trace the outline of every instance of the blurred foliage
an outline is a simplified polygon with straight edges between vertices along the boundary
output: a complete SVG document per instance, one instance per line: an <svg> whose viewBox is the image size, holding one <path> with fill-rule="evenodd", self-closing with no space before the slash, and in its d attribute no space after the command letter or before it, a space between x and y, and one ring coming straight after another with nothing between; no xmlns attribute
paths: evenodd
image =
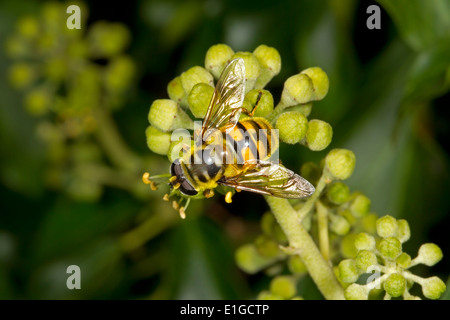
<svg viewBox="0 0 450 320"><path fill-rule="evenodd" d="M262 43L279 49L283 64L281 71L269 84L277 102L280 96L284 79L308 67L320 65L330 77L330 89L326 99L316 104L312 117L327 120L333 127L333 142L329 149L317 153L307 152L299 146L283 145L279 154L286 165L299 173L302 162L320 160L333 147L351 149L357 158L355 173L348 181L351 190L359 190L371 198L373 212L409 220L413 237L404 246L416 253L421 243L430 242L438 243L444 254L443 261L434 267L420 270L422 275L435 274L446 280L450 270L448 231L450 227L448 193L450 189L449 169L450 3L445 0L378 0L382 9L382 30L368 30L366 9L373 1L338 0L232 1L210 0L169 1L155 0L132 1L120 6L91 0L82 5L82 30L67 30L64 26L66 2L8 1L0 2L0 138L0 181L2 210L0 216L0 298L69 299L109 298L194 299L251 298L268 286L270 278L261 274L248 276L238 271L233 256L234 250L260 233L259 220L267 207L261 196L240 193L229 206L220 198L192 202L189 219L181 221L171 207L161 200L163 192L152 193L143 187L140 177L144 171L167 172L168 163L165 157L149 154L144 137L149 103L158 98L167 97L166 86L174 77L194 65L202 65L205 52L212 44L225 43L237 50L250 51ZM82 272L82 290L66 290L66 267L73 264L80 265ZM311 280L306 277L298 283L299 293L306 298L321 298ZM72 102L82 114L62 112ZM82 119L95 119L91 132ZM49 45L47 53L29 44ZM59 21L63 27L51 26Z"/></svg>

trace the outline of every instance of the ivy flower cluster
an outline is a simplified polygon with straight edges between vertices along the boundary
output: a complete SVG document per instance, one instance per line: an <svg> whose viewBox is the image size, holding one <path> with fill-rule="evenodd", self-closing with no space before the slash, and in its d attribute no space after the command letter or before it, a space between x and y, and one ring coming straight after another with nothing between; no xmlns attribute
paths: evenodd
<svg viewBox="0 0 450 320"><path fill-rule="evenodd" d="M87 27L88 8L82 3L76 3L81 9L82 29L68 29L66 25L67 13L65 4L57 2L46 2L41 7L41 12L20 18L17 22L14 31L5 42L5 49L12 62L8 72L9 84L22 94L26 111L39 119L37 126L37 134L47 147L48 168L45 176L50 187L64 190L75 199L86 201L95 201L102 194L103 184L114 184L108 176L114 176L104 164L104 151L111 161L122 168L130 169L135 168L138 161L120 140L109 113L122 107L135 77L136 69L134 61L124 52L132 38L128 29L124 24L99 21ZM92 139L95 134L103 144L104 150Z"/></svg>
<svg viewBox="0 0 450 320"><path fill-rule="evenodd" d="M361 192L351 192L348 186L343 182L353 174L356 160L353 152L345 149L332 149L319 165L308 161L302 167L299 173L316 187L315 193L306 200L289 200L265 196L271 210L261 217L261 234L252 242L241 246L236 252L236 260L239 267L247 273L252 274L263 271L273 278L268 289L257 295L261 299L302 299L297 293L297 286L300 279L308 272L326 299L368 299L376 285L384 290L386 299L393 297L416 298L409 293L409 289L414 281L422 286L424 297L438 299L445 289L445 285L437 276L425 279L413 274L409 269L420 262L430 266L438 262L443 257L439 247L433 244L423 244L415 260L402 251L402 243L409 239L410 231L407 221L389 216L381 217L370 211L371 200ZM300 144L312 151L324 150L331 143L333 132L331 125L321 120L309 118L313 102L323 99L327 94L329 83L326 73L318 67L308 68L288 78L285 82L280 101L275 106L273 96L265 87L281 68L281 59L277 50L262 44L252 52L235 52L226 44L218 44L209 48L206 54L204 66L194 66L173 79L167 86L169 99L158 99L153 102L148 113L149 126L145 132L149 149L156 153L167 156L170 162L174 161L172 152L179 144L178 140L172 141L171 135L174 130L181 128L193 130L194 120L205 117L214 89L214 85L227 63L236 58L244 59L246 74L246 90L243 105L249 112L259 100L255 116L264 117L278 130L280 141L289 144ZM155 185L144 177L144 181L154 189ZM366 285L360 282L369 275Z"/></svg>

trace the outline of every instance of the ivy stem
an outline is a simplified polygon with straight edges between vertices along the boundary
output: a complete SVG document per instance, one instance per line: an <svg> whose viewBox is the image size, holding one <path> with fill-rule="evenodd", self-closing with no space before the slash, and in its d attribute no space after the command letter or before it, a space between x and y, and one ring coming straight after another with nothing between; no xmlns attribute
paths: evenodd
<svg viewBox="0 0 450 320"><path fill-rule="evenodd" d="M329 261L329 248L328 225L328 211L326 207L320 202L322 201L317 201L316 204L317 217L318 221L319 236L319 240L320 250L325 260Z"/></svg>
<svg viewBox="0 0 450 320"><path fill-rule="evenodd" d="M315 191L313 195L308 198L308 199L301 208L297 210L298 218L302 221L308 215L317 200L326 186L326 185L330 183L331 181L325 173L323 173L318 182Z"/></svg>
<svg viewBox="0 0 450 320"><path fill-rule="evenodd" d="M307 268L311 277L325 298L329 300L345 300L343 289L336 278L330 265L324 258L309 234L303 227L298 218L297 212L286 199L264 196L271 209L277 221L287 237L290 246L300 257Z"/></svg>
<svg viewBox="0 0 450 320"><path fill-rule="evenodd" d="M98 125L96 132L98 138L110 160L119 167L130 170L135 170L139 165L140 160L127 146L119 132L110 114L106 111L104 107L100 106L93 109L93 113Z"/></svg>

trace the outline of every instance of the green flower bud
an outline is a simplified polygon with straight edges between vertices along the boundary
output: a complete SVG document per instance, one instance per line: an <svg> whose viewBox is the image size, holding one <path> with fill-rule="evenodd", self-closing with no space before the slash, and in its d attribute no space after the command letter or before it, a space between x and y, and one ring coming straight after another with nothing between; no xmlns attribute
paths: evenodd
<svg viewBox="0 0 450 320"><path fill-rule="evenodd" d="M146 134L147 144L148 148L155 153L163 155L165 155L168 153L171 140L171 136L169 133L163 132L152 126L149 126L146 130Z"/></svg>
<svg viewBox="0 0 450 320"><path fill-rule="evenodd" d="M232 60L238 58L242 58L244 61L246 77L246 84L245 91L246 93L255 88L255 84L260 74L260 70L261 68L257 58L251 53L249 52L237 52L232 56Z"/></svg>
<svg viewBox="0 0 450 320"><path fill-rule="evenodd" d="M312 99L315 100L322 100L326 95L328 91L329 87L329 80L327 75L321 68L317 67L313 67L305 70L301 72L301 74L305 74L311 78L313 84L314 90L313 96Z"/></svg>
<svg viewBox="0 0 450 320"><path fill-rule="evenodd" d="M378 218L377 214L371 213L364 217L360 220L363 230L370 234L375 234L376 230L376 222Z"/></svg>
<svg viewBox="0 0 450 320"><path fill-rule="evenodd" d="M359 193L355 193L352 197L352 200L350 206L350 210L354 217L360 218L368 214L368 213L370 209L371 202L369 198L362 194L358 192Z"/></svg>
<svg viewBox="0 0 450 320"><path fill-rule="evenodd" d="M273 279L272 280L270 284L270 290L272 294L277 295L285 299L289 299L293 297L296 293L296 281L293 277L287 276L278 276Z"/></svg>
<svg viewBox="0 0 450 320"><path fill-rule="evenodd" d="M270 80L281 71L281 58L278 51L274 48L264 45L260 45L254 50L253 54L258 60L261 66L261 73L255 85L255 87L260 89L265 87Z"/></svg>
<svg viewBox="0 0 450 320"><path fill-rule="evenodd" d="M98 21L91 26L89 30L88 37L89 48L92 55L96 57L111 57L122 52L129 44L131 37L130 33L127 27L120 23L114 23L103 21Z"/></svg>
<svg viewBox="0 0 450 320"><path fill-rule="evenodd" d="M283 298L268 291L263 291L258 295L257 300L283 300Z"/></svg>
<svg viewBox="0 0 450 320"><path fill-rule="evenodd" d="M186 106L187 105L187 101L186 94L182 85L180 76L177 77L170 81L167 87L167 91L170 99L173 100L178 103L182 106Z"/></svg>
<svg viewBox="0 0 450 320"><path fill-rule="evenodd" d="M431 299L439 299L441 295L445 292L446 288L446 286L444 282L439 278L435 276L423 280L421 284L422 288L422 291L425 297Z"/></svg>
<svg viewBox="0 0 450 320"><path fill-rule="evenodd" d="M307 75L301 74L296 75L292 76L285 81L283 91L282 90L281 102L285 107L294 106L299 104L303 104L307 103L311 101L314 93L314 87L311 79Z"/></svg>
<svg viewBox="0 0 450 320"><path fill-rule="evenodd" d="M378 219L376 223L376 227L378 235L383 238L393 237L396 235L398 227L397 221L394 217L387 215Z"/></svg>
<svg viewBox="0 0 450 320"><path fill-rule="evenodd" d="M289 257L288 262L288 267L290 271L294 274L303 274L307 272L307 269L301 258L297 255L293 255Z"/></svg>
<svg viewBox="0 0 450 320"><path fill-rule="evenodd" d="M25 38L30 39L34 38L40 33L38 20L33 16L25 16L19 20L17 25L19 34Z"/></svg>
<svg viewBox="0 0 450 320"><path fill-rule="evenodd" d="M28 86L34 81L35 77L35 72L34 68L30 65L26 63L16 63L11 66L9 70L9 80L13 87L20 89L26 88Z"/></svg>
<svg viewBox="0 0 450 320"><path fill-rule="evenodd" d="M401 266L401 267L405 269L409 267L411 264L411 258L409 254L403 252L396 260L396 263Z"/></svg>
<svg viewBox="0 0 450 320"><path fill-rule="evenodd" d="M331 125L324 121L315 119L309 121L308 125L308 129L306 133L306 140L304 144L312 151L320 151L326 148L331 143L333 132Z"/></svg>
<svg viewBox="0 0 450 320"><path fill-rule="evenodd" d="M242 246L236 251L235 255L235 259L239 267L248 274L252 274L256 273L272 264L281 257L277 256L276 258L270 257L272 258L262 256L260 255L253 244L249 244Z"/></svg>
<svg viewBox="0 0 450 320"><path fill-rule="evenodd" d="M334 204L339 205L344 203L348 200L350 192L349 187L345 184L341 182L334 182L330 185L329 185L326 191L326 196L329 201Z"/></svg>
<svg viewBox="0 0 450 320"><path fill-rule="evenodd" d="M36 88L31 91L26 95L25 100L25 106L28 112L33 115L42 115L47 111L50 106L51 100L51 96L49 92L44 88Z"/></svg>
<svg viewBox="0 0 450 320"><path fill-rule="evenodd" d="M355 259L356 265L362 274L363 273L367 272L368 268L375 265L379 265L378 264L377 258L374 252L366 250L363 250L359 251Z"/></svg>
<svg viewBox="0 0 450 320"><path fill-rule="evenodd" d="M383 287L386 292L392 297L398 297L402 296L406 288L406 280L401 274L395 273L389 276L383 284Z"/></svg>
<svg viewBox="0 0 450 320"><path fill-rule="evenodd" d="M359 272L356 263L353 259L344 259L346 260L342 260L339 264L339 275L341 280L345 283L353 283L357 281L359 276Z"/></svg>
<svg viewBox="0 0 450 320"><path fill-rule="evenodd" d="M214 88L209 85L205 83L198 83L193 87L188 96L188 104L191 111L195 118L204 118L207 112L212 96L213 96Z"/></svg>
<svg viewBox="0 0 450 320"><path fill-rule="evenodd" d="M403 243L409 240L410 236L410 229L409 225L407 221L403 219L397 220L397 222L398 227L397 230L395 237L397 238Z"/></svg>
<svg viewBox="0 0 450 320"><path fill-rule="evenodd" d="M442 250L435 244L431 243L427 243L422 245L419 249L418 255L416 259L415 257L415 262L424 264L428 266L432 266L439 262L442 258L443 257Z"/></svg>
<svg viewBox="0 0 450 320"><path fill-rule="evenodd" d="M261 93L258 104L256 108L254 116L257 117L265 117L269 115L273 111L274 103L272 94L268 90L254 89L248 92L245 96L244 102L243 106L249 111L252 111L255 105L260 94Z"/></svg>
<svg viewBox="0 0 450 320"><path fill-rule="evenodd" d="M347 287L344 293L346 299L349 300L368 300L369 291L367 287L354 283Z"/></svg>
<svg viewBox="0 0 450 320"><path fill-rule="evenodd" d="M363 232L357 235L354 243L357 250L367 250L372 251L375 249L376 243L375 238L369 234Z"/></svg>
<svg viewBox="0 0 450 320"><path fill-rule="evenodd" d="M150 124L162 131L166 132L171 131L178 128L182 128L193 129L193 122L187 114L181 109L177 103L171 100L167 99L158 99L153 102L151 106L149 111L148 118Z"/></svg>
<svg viewBox="0 0 450 320"><path fill-rule="evenodd" d="M276 223L275 219L271 212L265 212L262 217L261 220L261 228L264 234L271 236L273 236L273 230Z"/></svg>
<svg viewBox="0 0 450 320"><path fill-rule="evenodd" d="M180 77L182 86L187 97L194 86L199 83L205 83L211 86L214 86L214 80L212 75L205 69L199 66L195 66L182 73Z"/></svg>
<svg viewBox="0 0 450 320"><path fill-rule="evenodd" d="M391 238L387 238L383 239L378 243L377 248L383 258L390 260L395 260L402 252L402 245L400 241L396 238L390 237Z"/></svg>
<svg viewBox="0 0 450 320"><path fill-rule="evenodd" d="M278 255L279 254L279 250L278 243L268 236L263 234L264 235L261 235L255 239L255 247L259 254L266 257L274 257Z"/></svg>
<svg viewBox="0 0 450 320"><path fill-rule="evenodd" d="M339 215L343 216L350 224L350 225L354 225L356 222L356 218L352 215L350 210L348 209L343 209L342 207L338 209L338 211Z"/></svg>
<svg viewBox="0 0 450 320"><path fill-rule="evenodd" d="M350 225L348 221L344 217L340 215L336 215L332 214L333 215L329 215L330 221L330 230L336 234L340 236L346 235L349 231L350 229Z"/></svg>
<svg viewBox="0 0 450 320"><path fill-rule="evenodd" d="M191 135L188 130L184 131L183 129L183 132L174 131L171 136L171 141L168 152L167 153L168 158L171 163L175 161L175 159L181 158L185 158L188 154L189 153L185 151L189 148L193 146L193 141ZM174 134L175 132L178 136L178 141L174 135Z"/></svg>
<svg viewBox="0 0 450 320"><path fill-rule="evenodd" d="M327 155L325 159L325 167L328 172L332 178L339 180L344 180L350 177L354 170L356 160L353 152L349 150L345 149L332 149Z"/></svg>
<svg viewBox="0 0 450 320"><path fill-rule="evenodd" d="M352 233L350 233L343 237L341 242L340 251L343 257L349 258L353 258L357 255L357 250L355 246L355 240L357 236L356 234Z"/></svg>
<svg viewBox="0 0 450 320"><path fill-rule="evenodd" d="M135 65L133 61L130 57L126 56L118 56L111 61L106 70L105 75L105 84L108 89L113 92L119 91L123 91L124 89L128 88L134 76L135 72Z"/></svg>
<svg viewBox="0 0 450 320"><path fill-rule="evenodd" d="M308 180L309 181L313 184L316 185L321 175L321 170L319 166L313 162L305 162L301 167L300 172L301 176Z"/></svg>
<svg viewBox="0 0 450 320"><path fill-rule="evenodd" d="M214 77L214 78L218 79L222 72L224 68L232 59L234 52L228 45L222 44L218 44L210 47L207 52L205 58L205 67Z"/></svg>
<svg viewBox="0 0 450 320"><path fill-rule="evenodd" d="M295 144L301 141L305 136L308 129L308 121L306 117L302 113L298 112L285 112L279 116L276 122L276 127L279 131L279 136L282 141L289 144Z"/></svg>

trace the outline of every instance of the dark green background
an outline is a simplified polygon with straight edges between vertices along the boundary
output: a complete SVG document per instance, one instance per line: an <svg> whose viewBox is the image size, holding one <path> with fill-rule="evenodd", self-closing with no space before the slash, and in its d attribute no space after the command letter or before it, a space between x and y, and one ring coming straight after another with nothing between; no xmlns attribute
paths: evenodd
<svg viewBox="0 0 450 320"><path fill-rule="evenodd" d="M215 43L227 43L236 51L252 51L261 43L277 48L282 58L282 70L267 87L278 101L285 79L307 67L321 66L330 77L330 89L326 99L314 104L311 117L328 121L333 127L334 135L332 145L324 151L315 153L300 146L282 146L280 157L286 165L298 172L302 162L309 160L318 161L333 147L348 148L355 152L357 161L354 174L348 182L352 190L360 190L372 199L372 210L380 215L388 214L409 220L412 236L404 249L414 257L421 242L435 242L443 249L444 259L432 268L416 268L421 276L439 275L446 283L450 270L449 161L450 3L446 0L379 0L383 8L381 30L368 30L366 8L375 2L346 0L228 1L125 1L121 6L105 1L88 1L89 17L84 29L98 19L125 23L133 35L128 51L138 67L137 83L122 109L113 114L129 147L143 156L150 156L145 141L148 108L154 99L167 98L166 87L170 80L193 65L203 65L205 51ZM43 174L45 150L35 136L35 127L39 119L28 116L23 107L21 94L11 88L5 76L10 63L4 51L0 50L0 204L0 298L65 299L151 298L164 299L192 298L197 299L250 298L267 287L268 277L262 275L248 276L237 269L232 256L236 247L253 239L258 232L258 219L267 207L261 196L239 194L231 206L218 197L193 206L191 218L186 221L160 218L174 213L159 198L149 194L150 201L138 199L124 191L108 187L97 203L76 202L63 193L45 188ZM0 48L19 17L38 12L42 2L8 0L0 3ZM116 243L124 233L153 217L159 217L150 221L154 235L138 250L124 254ZM65 286L65 268L72 264L82 265L82 291L69 291ZM299 292L305 297L317 297L313 282L305 281ZM153 155L154 159L168 166L164 157Z"/></svg>

